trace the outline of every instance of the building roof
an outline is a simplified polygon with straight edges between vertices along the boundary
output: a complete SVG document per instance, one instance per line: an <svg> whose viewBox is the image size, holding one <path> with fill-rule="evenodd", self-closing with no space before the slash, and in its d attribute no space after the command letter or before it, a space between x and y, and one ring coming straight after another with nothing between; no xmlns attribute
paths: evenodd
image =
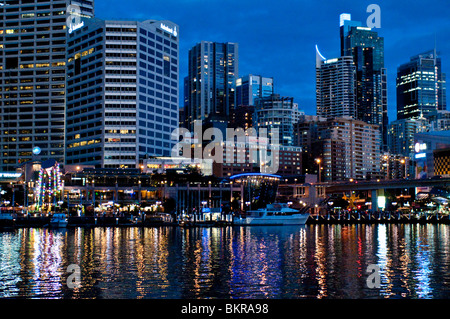
<svg viewBox="0 0 450 319"><path fill-rule="evenodd" d="M445 130L443 131L435 131L418 133L414 134L418 137L435 137L446 138L450 138L450 130Z"/></svg>
<svg viewBox="0 0 450 319"><path fill-rule="evenodd" d="M268 177L281 178L281 176L280 175L276 175L263 173L244 173L242 174L238 174L230 177L230 179L240 178L244 177L245 178L251 176L259 176Z"/></svg>

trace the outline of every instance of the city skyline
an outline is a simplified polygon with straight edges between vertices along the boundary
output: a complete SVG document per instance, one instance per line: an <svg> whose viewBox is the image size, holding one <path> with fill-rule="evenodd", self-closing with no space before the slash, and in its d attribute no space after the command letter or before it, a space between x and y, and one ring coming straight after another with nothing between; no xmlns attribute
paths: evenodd
<svg viewBox="0 0 450 319"><path fill-rule="evenodd" d="M188 74L184 76L179 71L183 60L180 46L183 27L163 17L147 16L146 20L136 19L131 21L100 18L87 18L77 23L60 16L56 21L66 23L69 31L66 40L41 41L50 37L45 28L28 26L49 23L47 8L57 9L53 16L69 15L62 8L72 2L68 0L55 0L49 5L37 0L38 6L29 6L30 0L12 1L2 9L4 25L2 32L4 40L2 69L5 76L21 76L20 83L33 83L17 87L18 80L5 79L3 100L4 110L2 137L3 163L9 171L13 165L32 160L33 154L50 158L58 155L66 157L54 159L69 165L89 164L98 167L140 167L148 156L170 156L172 142L169 134L178 126L179 113L190 121L201 120L210 125L224 127L233 123L241 112L236 112L236 87L244 74L265 74L259 72L239 73L239 42L199 41L188 52ZM314 87L325 96L316 101L316 115L327 117L352 116L369 124L378 124L382 135L381 151L387 151L386 87L386 70L384 66L384 37L379 35L378 28L381 24L381 9L377 4L366 7L375 7L377 11L366 19L367 27L348 13L339 14L340 58L326 58L320 53L318 43L314 49L316 70L325 71ZM40 84L50 79L46 77L33 80L32 75L52 74L66 74L66 84L51 85L52 89L60 89L50 94L60 99L51 99L50 103L66 103L65 115L50 113L52 118L65 118L65 127L56 132L65 135L65 150L48 150L48 147L62 147L52 141L63 140L62 136L47 138L41 126L52 124L50 132L54 134L56 121L49 122L42 106L49 93L41 91L50 87ZM342 76L327 80L325 67L341 59L349 60L350 72L345 72L345 78L354 78L354 85L343 83ZM293 94L281 94L276 77L268 75L275 85L274 96L288 96L299 114L314 114ZM45 59L46 55L28 56L33 53L55 52L55 44L67 45L65 55L51 55L56 59L67 58L67 62L37 63ZM427 125L448 129L447 123L450 118L450 112L435 114ZM284 132L292 131L283 135L288 147L293 145L292 127L301 117L292 115ZM293 41L283 41L277 46L267 37L269 48L262 53L270 59L272 51L282 47L285 53ZM145 38L148 32L138 27L144 24L158 25L155 31L166 37L156 35L156 42ZM348 107L351 113L337 112L348 97L351 101L351 90L356 94L356 104ZM271 114L271 120L263 120L264 125L275 126L284 110L279 110L280 114ZM278 31L275 13L274 20L260 31L262 36L267 29ZM304 73L295 73L297 82L287 81L288 85L309 80ZM335 82L345 86L331 94L327 92ZM35 36L37 49L16 51L11 49L32 46ZM256 107L252 126L260 127L258 111ZM27 121L14 122L19 112L39 112L19 116ZM307 50L296 50L299 62L310 62L300 58ZM249 59L265 69L264 59ZM67 70L40 70L66 65ZM189 83L189 95L181 104L181 96L185 95ZM329 107L333 113L323 114L322 107ZM334 100L342 94L344 99L336 104ZM336 36L327 36L326 41L336 40ZM105 25L97 25L98 21L111 21ZM184 92L178 92L184 78ZM294 71L297 66L285 59ZM326 106L327 99L331 99L332 105ZM20 58L11 57L20 51ZM93 47L91 42L103 43ZM176 111L184 104L185 110ZM54 36L61 37L63 33L59 32ZM287 83L280 80L282 88ZM409 144L414 137L408 136ZM26 92L16 94L19 89ZM52 144L40 142L50 140ZM311 23L311 30L317 30ZM32 31L40 34L29 35ZM51 79L61 81L61 77ZM17 109L11 105L21 105ZM95 35L107 32L102 36Z"/></svg>
<svg viewBox="0 0 450 319"><path fill-rule="evenodd" d="M354 21L361 21L364 26L370 14L365 10L372 1L364 1L360 2L348 1L321 3L288 2L274 3L250 0L239 2L233 0L222 3L215 1L183 1L147 2L136 0L126 11L118 0L96 0L96 16L103 19L165 19L173 21L180 25L180 78L187 75L187 58L189 49L198 42L206 41L238 43L240 47L239 76L247 74L260 74L274 78L275 92L282 95L293 96L294 100L306 114L315 114L315 44L326 58L340 56L339 19L340 13L350 13ZM419 2L392 3L385 1L378 1L381 13L381 28L373 29L385 38L385 66L387 70L388 92L388 114L390 123L396 119L396 79L397 67L408 61L410 57L436 47L442 58L443 73L449 73L450 45L445 42L445 36L450 29L450 23L441 8L443 1L434 1L425 7ZM180 95L184 91L180 84ZM217 15L219 7L221 15Z"/></svg>

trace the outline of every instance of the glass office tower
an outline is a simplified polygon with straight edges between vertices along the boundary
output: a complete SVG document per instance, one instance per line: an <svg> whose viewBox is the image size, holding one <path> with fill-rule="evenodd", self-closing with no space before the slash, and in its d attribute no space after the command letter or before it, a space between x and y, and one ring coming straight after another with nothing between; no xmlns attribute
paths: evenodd
<svg viewBox="0 0 450 319"><path fill-rule="evenodd" d="M266 97L274 94L274 85L273 78L264 77L257 75L250 75L252 74L238 78L236 81L236 107L245 106L254 106L256 98Z"/></svg>
<svg viewBox="0 0 450 319"><path fill-rule="evenodd" d="M0 123L0 142L1 156L0 171L14 171L20 164L33 159L33 150L40 150L39 155L41 159L52 159L64 163L65 92L66 78L66 44L68 15L67 11L69 4L78 5L81 11L76 14L86 17L94 16L93 0L74 1L64 0L14 0L0 2Z"/></svg>
<svg viewBox="0 0 450 319"><path fill-rule="evenodd" d="M410 61L398 67L397 72L397 119L428 117L434 114L438 111L446 110L446 75L442 72L441 59L434 49L411 57Z"/></svg>
<svg viewBox="0 0 450 319"><path fill-rule="evenodd" d="M257 99L253 119L253 126L260 134L260 129L265 129L268 135L270 144L274 145L278 144L284 146L294 146L294 124L297 123L302 112L298 108L298 104L295 104L292 97L283 97L278 94L273 94L270 96ZM272 140L273 132L274 128L278 130L278 136L279 140Z"/></svg>
<svg viewBox="0 0 450 319"><path fill-rule="evenodd" d="M414 137L416 133L424 132L428 130L428 121L424 118L410 118L406 119L399 119L390 123L389 134L389 150L391 154L396 154L404 156L411 156L414 152Z"/></svg>
<svg viewBox="0 0 450 319"><path fill-rule="evenodd" d="M362 26L361 22L351 21L350 14L342 14L340 18L341 56L352 56L356 67L356 88L357 118L370 124L379 125L382 138L382 150L387 150L388 138L387 90L387 75L384 66L384 38L380 36L370 28Z"/></svg>
<svg viewBox="0 0 450 319"><path fill-rule="evenodd" d="M227 122L235 106L235 86L238 75L238 43L218 43L206 41L202 41L194 46L189 52L189 71L185 86L187 90L186 96L187 104L185 115L190 130L193 131L193 121L198 120L210 122L218 121Z"/></svg>

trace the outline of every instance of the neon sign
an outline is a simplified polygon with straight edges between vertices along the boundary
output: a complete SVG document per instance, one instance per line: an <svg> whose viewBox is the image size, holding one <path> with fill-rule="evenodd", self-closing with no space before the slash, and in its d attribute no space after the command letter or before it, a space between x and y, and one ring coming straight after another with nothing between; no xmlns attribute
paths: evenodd
<svg viewBox="0 0 450 319"><path fill-rule="evenodd" d="M0 178L17 178L21 176L23 174L19 173L15 173L5 172L0 172Z"/></svg>
<svg viewBox="0 0 450 319"><path fill-rule="evenodd" d="M69 34L70 34L75 31L83 27L84 25L84 21L81 22L77 24L70 24L69 31L68 30Z"/></svg>
<svg viewBox="0 0 450 319"><path fill-rule="evenodd" d="M178 34L176 26L173 28L172 28L168 26L163 23L161 23L160 27L165 31L166 31L176 37L177 37Z"/></svg>
<svg viewBox="0 0 450 319"><path fill-rule="evenodd" d="M418 153L427 149L427 145L424 143L416 143L415 145L415 149L416 153Z"/></svg>

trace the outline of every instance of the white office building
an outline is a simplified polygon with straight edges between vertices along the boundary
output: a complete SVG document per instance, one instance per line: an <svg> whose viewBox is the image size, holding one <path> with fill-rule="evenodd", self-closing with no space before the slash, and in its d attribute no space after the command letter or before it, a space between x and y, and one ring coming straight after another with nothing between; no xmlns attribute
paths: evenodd
<svg viewBox="0 0 450 319"><path fill-rule="evenodd" d="M97 19L85 19L79 28L71 33L68 40L68 70L66 132L66 165L86 164L104 168L131 168L138 167L148 158L155 156L170 156L175 141L171 139L171 133L178 127L179 53L179 26L169 21L160 21L150 20L142 22L130 21L105 21Z"/></svg>

